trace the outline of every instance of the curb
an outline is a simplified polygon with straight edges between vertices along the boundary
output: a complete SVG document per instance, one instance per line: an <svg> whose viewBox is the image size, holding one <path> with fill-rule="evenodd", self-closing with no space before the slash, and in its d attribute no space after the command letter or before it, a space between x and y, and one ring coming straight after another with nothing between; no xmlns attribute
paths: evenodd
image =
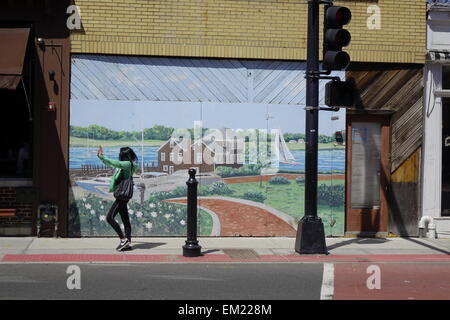
<svg viewBox="0 0 450 320"><path fill-rule="evenodd" d="M38 262L42 263L55 262L77 262L81 263L108 262L147 263L171 263L175 262L182 263L194 262L195 263L221 263L236 262L243 263L247 262L260 263L288 262L307 263L323 263L327 262L336 263L390 263L394 262L399 263L436 262L450 263L450 255L438 254L404 255L321 255L300 255L296 254L278 255L260 255L259 258L245 259L240 258L236 259L224 254L208 254L197 257L188 258L181 255L165 255L155 254L149 255L127 254L5 254L0 262Z"/></svg>

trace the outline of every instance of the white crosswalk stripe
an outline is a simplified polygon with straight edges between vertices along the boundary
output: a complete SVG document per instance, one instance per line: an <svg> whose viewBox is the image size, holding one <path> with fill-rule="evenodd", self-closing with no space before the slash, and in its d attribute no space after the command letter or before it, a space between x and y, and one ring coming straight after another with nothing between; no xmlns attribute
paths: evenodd
<svg viewBox="0 0 450 320"><path fill-rule="evenodd" d="M334 264L330 263L325 263L323 267L323 274L322 281L321 294L320 299L323 300L331 300L333 299L334 291Z"/></svg>

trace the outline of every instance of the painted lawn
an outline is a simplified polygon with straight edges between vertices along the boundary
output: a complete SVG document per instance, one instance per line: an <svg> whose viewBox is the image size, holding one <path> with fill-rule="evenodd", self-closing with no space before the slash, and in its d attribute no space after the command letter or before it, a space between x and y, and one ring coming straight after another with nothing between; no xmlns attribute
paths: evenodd
<svg viewBox="0 0 450 320"><path fill-rule="evenodd" d="M261 192L266 196L265 204L283 212L299 220L304 216L304 184L299 184L294 181L290 181L290 184L284 185L272 185L267 182L257 182L230 184L227 186L234 192L229 196L239 198L243 198L244 193L250 190ZM342 235L344 232L344 207L334 207L327 205L318 205L318 215L321 217L324 224L326 235ZM319 184L335 185L344 184L344 179L337 180L319 181ZM330 221L333 217L336 221L331 231Z"/></svg>
<svg viewBox="0 0 450 320"><path fill-rule="evenodd" d="M332 150L330 149L339 150L345 150L345 146L341 145L336 145L333 143L319 143L318 145L318 149L325 150ZM305 144L293 143L287 143L288 149L291 150L305 150Z"/></svg>

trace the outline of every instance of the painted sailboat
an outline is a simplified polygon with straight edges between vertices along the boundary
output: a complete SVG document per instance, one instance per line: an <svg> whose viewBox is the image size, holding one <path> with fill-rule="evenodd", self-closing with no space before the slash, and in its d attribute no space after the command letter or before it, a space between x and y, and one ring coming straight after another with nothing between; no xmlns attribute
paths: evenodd
<svg viewBox="0 0 450 320"><path fill-rule="evenodd" d="M271 156L270 161L267 166L263 167L261 170L261 175L273 175L278 172L280 163L287 164L295 165L299 165L301 163L296 162L294 157L290 151L284 139L281 129L272 129L271 132L272 137L271 142L272 140L271 147Z"/></svg>

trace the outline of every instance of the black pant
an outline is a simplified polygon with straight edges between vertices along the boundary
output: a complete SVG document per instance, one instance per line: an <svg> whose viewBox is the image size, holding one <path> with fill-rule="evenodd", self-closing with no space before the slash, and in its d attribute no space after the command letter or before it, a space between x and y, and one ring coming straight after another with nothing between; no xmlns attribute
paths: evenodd
<svg viewBox="0 0 450 320"><path fill-rule="evenodd" d="M121 239L125 238L124 237L123 233L119 225L115 220L115 216L119 211L124 227L125 231L125 235L128 240L131 241L131 226L129 218L129 215L127 207L127 201L116 200L112 205L107 215L106 219L108 223L112 226Z"/></svg>

